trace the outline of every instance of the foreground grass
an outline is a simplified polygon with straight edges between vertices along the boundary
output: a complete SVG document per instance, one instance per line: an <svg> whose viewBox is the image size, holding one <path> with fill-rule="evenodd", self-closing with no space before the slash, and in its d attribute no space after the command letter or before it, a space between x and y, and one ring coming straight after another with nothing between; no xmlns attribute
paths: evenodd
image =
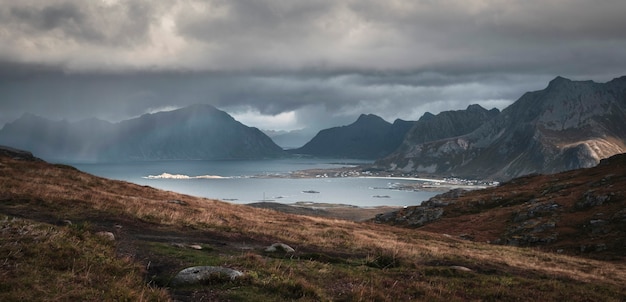
<svg viewBox="0 0 626 302"><path fill-rule="evenodd" d="M0 289L0 301L35 301L39 300L58 301L164 301L168 299L167 293L163 290L147 286L142 277L142 269L130 260L116 257L112 243L80 227L61 228L27 220L0 215Z"/></svg>
<svg viewBox="0 0 626 302"><path fill-rule="evenodd" d="M82 173L70 167L4 159L0 160L0 210L6 214L51 223L68 219L79 225L90 224L92 231L60 227L53 227L75 244L67 256L56 261L61 270L49 271L56 281L21 279L1 289L7 297L17 297L28 288L43 288L39 295L57 297L49 300L88 300L104 288L116 288L122 279L140 280L128 283L133 292L109 292L104 300L160 300L163 293L144 284L166 289L174 299L181 300L285 301L410 301L521 300L626 301L626 264L619 262L607 262L542 252L537 250L498 246L460 240L445 235L364 223L292 215L167 192L118 181L111 181ZM233 281L216 278L201 286L176 288L170 286L169 281L180 269L197 265L220 265L244 271L246 277ZM118 241L113 245L90 235L97 230L114 231L114 225L120 225ZM285 242L297 250L292 254L267 254L263 248L274 242ZM60 288L85 288L70 298L60 295L71 290L56 291L40 285L55 281ZM55 240L28 239L36 250L54 250ZM17 267L28 264L36 254L25 254L19 258L0 259ZM171 243L200 243L203 250L175 247ZM31 265L33 270L47 269L44 260ZM97 274L103 281L98 284L85 280ZM11 237L3 241L3 246L23 239ZM19 274L2 275L2 282ZM130 268L137 264L147 271ZM129 269L115 268L124 263Z"/></svg>

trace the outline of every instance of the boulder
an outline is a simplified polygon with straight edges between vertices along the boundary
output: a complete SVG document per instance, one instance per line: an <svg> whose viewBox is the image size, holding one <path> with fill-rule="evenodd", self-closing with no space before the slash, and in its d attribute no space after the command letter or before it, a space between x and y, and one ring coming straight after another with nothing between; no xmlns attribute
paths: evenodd
<svg viewBox="0 0 626 302"><path fill-rule="evenodd" d="M473 271L469 268L462 266L450 266L450 270L451 269L459 271L470 272Z"/></svg>
<svg viewBox="0 0 626 302"><path fill-rule="evenodd" d="M104 231L100 231L102 232L97 232L96 235L101 237L110 241L115 241L115 235L113 233Z"/></svg>
<svg viewBox="0 0 626 302"><path fill-rule="evenodd" d="M214 280L215 277L226 277L232 280L242 277L244 274L240 271L224 267L218 266L196 266L183 269L171 280L170 284L174 286L191 285L197 285L210 280Z"/></svg>
<svg viewBox="0 0 626 302"><path fill-rule="evenodd" d="M281 251L287 253L294 253L295 251L293 248L283 243L275 243L265 249L266 252L277 252Z"/></svg>

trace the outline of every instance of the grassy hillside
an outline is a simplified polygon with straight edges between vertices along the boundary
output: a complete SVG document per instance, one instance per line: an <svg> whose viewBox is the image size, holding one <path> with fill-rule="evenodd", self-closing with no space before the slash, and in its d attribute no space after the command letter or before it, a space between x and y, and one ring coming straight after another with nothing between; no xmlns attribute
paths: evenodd
<svg viewBox="0 0 626 302"><path fill-rule="evenodd" d="M101 300L153 301L173 299L187 301L411 301L519 300L626 301L626 264L622 261L602 261L540 251L535 249L493 245L463 240L447 235L382 225L294 215L173 193L119 181L108 180L83 173L71 167L5 156L0 156L0 300ZM169 282L180 269L197 265L219 265L243 271L245 277L233 280L216 277L200 286L175 287ZM267 253L263 249L274 242L286 243L295 249L294 253ZM115 241L111 242L96 234L102 231L114 233Z"/></svg>
<svg viewBox="0 0 626 302"><path fill-rule="evenodd" d="M532 175L512 180L499 186L482 190L459 192L451 192L435 197L420 207L409 207L396 212L393 216L389 214L378 217L399 225L410 225L412 221L417 221L424 209L443 211L441 217L425 224L419 230L438 232L477 241L539 248L543 250L599 259L610 259L623 262L626 258L626 153L603 160L597 167L576 170L549 175Z"/></svg>

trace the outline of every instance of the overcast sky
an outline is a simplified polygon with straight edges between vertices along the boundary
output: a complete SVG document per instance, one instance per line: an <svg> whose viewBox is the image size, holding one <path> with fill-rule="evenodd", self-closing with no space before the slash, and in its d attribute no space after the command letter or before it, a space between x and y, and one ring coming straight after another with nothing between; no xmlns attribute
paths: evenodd
<svg viewBox="0 0 626 302"><path fill-rule="evenodd" d="M289 130L309 127L317 129L352 123L360 113L374 113L391 122L395 119L416 120L424 113L463 109L474 103L502 109L526 92L545 88L549 80L559 75L572 79L589 79L601 82L626 74L626 0L361 0L218 0L214 1L174 0L167 1L119 0L0 0L0 126L28 112L55 119L75 120L92 117L117 121L150 112L173 109L196 103L207 103L226 111L245 124L263 129Z"/></svg>

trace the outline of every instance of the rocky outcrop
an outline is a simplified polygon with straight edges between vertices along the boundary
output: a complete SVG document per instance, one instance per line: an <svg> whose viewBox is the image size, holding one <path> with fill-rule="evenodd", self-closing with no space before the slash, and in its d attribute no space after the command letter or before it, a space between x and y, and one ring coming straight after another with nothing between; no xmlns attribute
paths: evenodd
<svg viewBox="0 0 626 302"><path fill-rule="evenodd" d="M619 78L603 84L586 81L572 81L559 77L550 82L546 89L527 93L496 116L469 133L459 136L422 142L418 140L409 140L409 135L398 151L386 158L377 162L378 168L427 174L469 178L505 180L533 173L550 173L595 166L603 158L626 151L626 77Z"/></svg>
<svg viewBox="0 0 626 302"><path fill-rule="evenodd" d="M459 189L456 189L440 194L424 202L419 206L409 207L396 211L376 215L374 219L375 222L395 225L403 225L411 227L419 227L437 220L443 216L444 212L444 207L454 203L454 199L462 195L466 191Z"/></svg>
<svg viewBox="0 0 626 302"><path fill-rule="evenodd" d="M0 156L10 157L11 158L20 160L31 161L42 161L41 159L36 157L30 152L13 148L6 146L1 146L0 144Z"/></svg>

